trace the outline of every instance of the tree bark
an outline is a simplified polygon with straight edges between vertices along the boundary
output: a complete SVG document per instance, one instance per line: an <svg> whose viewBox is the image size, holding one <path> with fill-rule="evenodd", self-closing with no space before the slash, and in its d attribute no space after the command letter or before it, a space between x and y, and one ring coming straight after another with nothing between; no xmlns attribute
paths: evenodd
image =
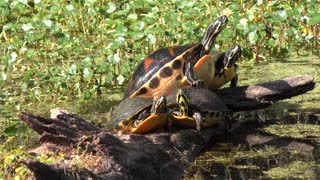
<svg viewBox="0 0 320 180"><path fill-rule="evenodd" d="M31 160L22 161L29 169L33 174L36 179L146 179L178 179L182 177L189 165L209 143L212 137L222 136L226 131L220 127L201 130L200 132L192 129L171 129L164 131L151 133L146 135L141 135L114 133L107 129L98 128L74 114L55 109L51 111L53 117L47 118L22 112L18 115L28 126L40 135L40 141L41 145L32 151L35 153L40 153L59 152L64 154L64 159L52 164L46 164ZM304 93L313 89L315 85L312 77L307 75L303 75L255 85L243 86L232 88L217 89L216 93L227 103L228 107L234 111L239 111L261 109L271 106L276 101L292 97ZM79 160L75 164L75 159Z"/></svg>

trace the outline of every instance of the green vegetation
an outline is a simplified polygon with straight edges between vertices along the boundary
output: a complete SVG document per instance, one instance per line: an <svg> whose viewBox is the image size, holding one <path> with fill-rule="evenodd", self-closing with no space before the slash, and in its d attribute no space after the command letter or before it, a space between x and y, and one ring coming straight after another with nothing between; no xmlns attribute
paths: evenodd
<svg viewBox="0 0 320 180"><path fill-rule="evenodd" d="M236 179L240 177L246 179L285 179L289 178L300 179L316 179L317 177L316 171L320 169L320 165L310 157L310 155L300 152L290 151L273 147L267 147L263 148L240 151L242 150L231 150L231 152L226 153L218 149L214 149L205 153L201 156L190 166L187 175L183 179L200 179L196 176L201 172L208 173L212 177L220 179L226 176L232 179Z"/></svg>
<svg viewBox="0 0 320 180"><path fill-rule="evenodd" d="M287 166L285 167L279 167L271 169L265 172L265 174L269 177L273 179L285 179L289 178L300 179L316 179L317 177L317 173L316 175L315 171L310 171L313 169L320 169L320 166L313 162L309 163L300 161L296 161L291 163Z"/></svg>
<svg viewBox="0 0 320 180"><path fill-rule="evenodd" d="M306 124L295 124L291 125L275 125L269 126L263 129L265 132L276 135L282 137L287 137L301 139L313 139L317 138L320 139L320 125Z"/></svg>
<svg viewBox="0 0 320 180"><path fill-rule="evenodd" d="M23 176L25 172L16 170L19 166L10 164L10 157L25 157L20 150L32 147L35 142L35 134L25 127L15 115L20 111L27 111L46 116L50 109L58 106L75 112L86 118L98 123L108 122L107 113L112 105L118 103L129 77L137 63L145 56L159 47L181 44L194 43L199 41L207 25L217 17L223 14L229 15L229 22L227 27L218 38L215 48L219 50L225 50L235 44L241 45L244 50L243 57L240 67L240 84L246 84L281 78L292 75L307 73L319 77L319 62L314 61L320 57L305 57L318 54L319 44L319 0L300 1L231 1L227 3L206 0L201 2L184 0L158 1L141 0L129 1L81 0L77 1L25 0L14 1L6 0L0 2L0 109L0 164L9 164L0 168L0 178L14 174ZM310 109L315 109L314 103L320 100L319 94L320 90L317 86L314 92L305 96L303 104ZM297 97L287 101L285 105L297 102ZM303 56L303 60L288 58L297 55Z"/></svg>

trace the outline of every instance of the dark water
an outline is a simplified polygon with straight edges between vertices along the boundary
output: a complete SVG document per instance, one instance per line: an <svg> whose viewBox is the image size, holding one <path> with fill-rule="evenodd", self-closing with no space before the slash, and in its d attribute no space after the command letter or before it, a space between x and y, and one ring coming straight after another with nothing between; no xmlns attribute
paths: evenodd
<svg viewBox="0 0 320 180"><path fill-rule="evenodd" d="M251 121L243 123L222 137L218 137L212 140L211 145L190 167L185 179L316 179L320 178L320 114L304 113L293 113L277 118L267 118L266 122L260 123ZM281 127L292 126L286 134L282 134L278 131L280 134L272 134L264 128L269 129L273 127ZM296 138L294 135L295 133L299 135ZM304 133L304 137L300 136ZM306 130L313 129L307 132Z"/></svg>

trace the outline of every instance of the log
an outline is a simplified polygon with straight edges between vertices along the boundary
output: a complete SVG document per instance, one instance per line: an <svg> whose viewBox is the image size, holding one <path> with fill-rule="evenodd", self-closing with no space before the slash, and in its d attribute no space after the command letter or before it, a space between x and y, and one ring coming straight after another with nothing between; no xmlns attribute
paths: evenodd
<svg viewBox="0 0 320 180"><path fill-rule="evenodd" d="M22 112L18 115L28 126L40 135L40 146L32 150L33 153L40 153L59 152L64 154L64 159L52 164L46 164L36 161L28 159L20 162L26 165L36 179L150 179L179 179L183 176L189 165L208 145L210 141L213 137L222 136L227 131L220 127L201 130L200 132L192 129L170 129L143 135L114 133L107 129L102 129L97 127L85 120L75 114L56 109L52 111L52 118L47 118ZM235 111L245 110L262 109L270 106L276 101L292 97L304 93L313 89L315 85L313 78L307 75L303 75L255 85L244 86L232 88L226 88L215 91L227 104L229 108ZM79 160L75 165L74 161L75 157Z"/></svg>

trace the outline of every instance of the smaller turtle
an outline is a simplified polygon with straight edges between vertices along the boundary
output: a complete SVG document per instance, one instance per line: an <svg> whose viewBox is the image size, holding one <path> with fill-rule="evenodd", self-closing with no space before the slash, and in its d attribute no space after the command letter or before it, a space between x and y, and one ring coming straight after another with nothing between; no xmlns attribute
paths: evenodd
<svg viewBox="0 0 320 180"><path fill-rule="evenodd" d="M168 110L166 106L167 102L166 97L161 96L154 100L138 97L124 100L114 109L111 118L111 123L114 129L129 133L140 134L144 134L160 128L166 126L167 122Z"/></svg>
<svg viewBox="0 0 320 180"><path fill-rule="evenodd" d="M237 72L237 66L236 62L241 56L242 49L239 45L235 45L225 52L215 51L211 52L207 58L197 62L194 67L195 76L204 81L204 88L212 90L222 87L225 84L231 81L231 87L236 87L238 79Z"/></svg>
<svg viewBox="0 0 320 180"><path fill-rule="evenodd" d="M169 117L173 126L193 128L200 130L201 128L205 128L212 127L221 122L229 124L229 120L231 112L224 102L214 93L205 88L193 87L185 87L178 90L176 94L176 104L172 104L168 103L168 106L171 112ZM174 109L173 106L177 106Z"/></svg>

